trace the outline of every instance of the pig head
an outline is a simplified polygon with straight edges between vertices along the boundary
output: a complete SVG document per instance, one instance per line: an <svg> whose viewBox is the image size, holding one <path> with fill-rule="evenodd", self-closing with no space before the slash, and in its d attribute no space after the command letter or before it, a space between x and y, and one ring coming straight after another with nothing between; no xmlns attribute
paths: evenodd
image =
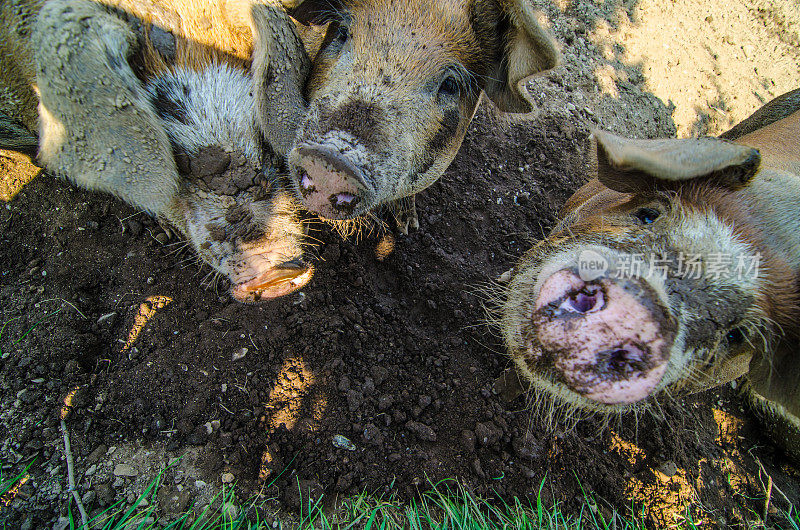
<svg viewBox="0 0 800 530"><path fill-rule="evenodd" d="M301 31L313 65L305 90L310 105L288 156L293 185L303 205L323 218L337 220L355 218L380 205L411 197L439 179L459 149L483 90L501 111L517 113L531 111L523 83L528 77L556 66L560 55L553 40L537 20L537 14L525 0L305 0L290 14L319 31ZM407 201L399 217L416 223L413 201Z"/></svg>
<svg viewBox="0 0 800 530"><path fill-rule="evenodd" d="M800 111L800 89L777 100L727 135L730 139L630 140L601 131L593 132L589 182L575 193L564 207L563 218L551 235L524 255L508 287L502 318L504 338L520 374L536 389L570 408L606 413L626 411L668 396L676 396L716 386L748 373L753 399L784 426L791 425L789 449L800 452L800 390L800 288Z"/></svg>

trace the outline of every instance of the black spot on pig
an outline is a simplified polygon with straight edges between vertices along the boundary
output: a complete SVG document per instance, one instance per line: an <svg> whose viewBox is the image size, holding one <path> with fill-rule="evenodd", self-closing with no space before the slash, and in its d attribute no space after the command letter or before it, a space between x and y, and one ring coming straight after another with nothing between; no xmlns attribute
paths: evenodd
<svg viewBox="0 0 800 530"><path fill-rule="evenodd" d="M411 176L412 182L416 181L423 175L430 170L440 156L448 147L457 133L461 119L461 115L458 109L453 108L446 111L445 112L441 122L427 143L427 148L423 151L424 155L417 165Z"/></svg>
<svg viewBox="0 0 800 530"><path fill-rule="evenodd" d="M441 122L432 136L427 145L429 151L438 154L445 151L457 133L461 119L461 115L458 109L453 108L445 111Z"/></svg>
<svg viewBox="0 0 800 530"><path fill-rule="evenodd" d="M209 233L209 238L214 241L218 241L221 242L227 239L225 227L217 224L209 223L204 226Z"/></svg>
<svg viewBox="0 0 800 530"><path fill-rule="evenodd" d="M251 213L244 205L237 204L227 209L225 216L225 220L232 225L240 223L247 220L252 217Z"/></svg>
<svg viewBox="0 0 800 530"><path fill-rule="evenodd" d="M173 79L171 80L158 79L153 83L155 92L152 98L152 104L158 116L162 119L176 121L184 124L188 124L189 120L185 103L189 101L191 94L190 88L186 85Z"/></svg>
<svg viewBox="0 0 800 530"><path fill-rule="evenodd" d="M322 116L321 125L324 130L333 131L337 130L344 131L358 139L366 147L371 150L377 150L381 134L380 121L382 117L382 112L376 105L362 101L353 100L329 114Z"/></svg>
<svg viewBox="0 0 800 530"><path fill-rule="evenodd" d="M242 242L247 243L255 242L263 238L266 232L256 224L251 222L252 223L247 224L243 232L241 233L240 238Z"/></svg>
<svg viewBox="0 0 800 530"><path fill-rule="evenodd" d="M153 46L162 56L168 63L174 61L176 54L176 42L173 34L157 26L152 26L149 35L150 41Z"/></svg>

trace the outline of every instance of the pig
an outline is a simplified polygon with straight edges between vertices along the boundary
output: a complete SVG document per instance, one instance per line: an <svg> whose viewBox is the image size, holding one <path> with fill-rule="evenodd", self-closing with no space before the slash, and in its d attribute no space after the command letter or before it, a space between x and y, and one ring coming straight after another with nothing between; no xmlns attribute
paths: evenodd
<svg viewBox="0 0 800 530"><path fill-rule="evenodd" d="M166 115L160 121L172 146L180 179L180 187L168 216L171 225L187 236L200 258L231 280L231 294L236 301L249 303L272 299L292 293L306 285L313 275L314 267L302 259L306 243L305 229L297 205L283 179L276 170L278 163L267 156L262 148L255 116L256 101L251 92L252 81L243 71L212 68L204 70L176 69L152 79L144 86L155 104L171 108L180 116ZM236 94L236 105L220 104L232 94Z"/></svg>
<svg viewBox="0 0 800 530"><path fill-rule="evenodd" d="M88 188L109 192L182 228L203 202L182 200L186 192L162 118L181 119L181 110L145 93L144 86L150 79L176 68L213 71L223 78L225 67L249 73L258 135L264 152L278 171L289 173L293 193L305 207L327 219L352 219L382 204L393 204L403 231L418 226L413 195L437 179L457 153L482 91L503 111L515 113L531 111L524 84L526 78L554 67L561 57L557 46L526 0L306 0L222 1L111 0L102 4L86 0L10 0L0 5L0 148L37 153L37 160L49 170ZM252 258L252 252L232 241L232 253L208 262L231 280L234 290L281 264ZM219 94L218 104L248 106L239 92ZM208 243L202 230L185 232L198 252ZM301 265L296 278L305 278L310 269ZM294 256L285 263L298 264Z"/></svg>
<svg viewBox="0 0 800 530"><path fill-rule="evenodd" d="M301 80L306 77L311 63L283 5L180 2L168 5L121 1L111 7L84 0L13 1L0 5L0 148L36 154L38 163L84 187L111 193L182 231L203 261L230 280L232 297L243 303L282 297L306 284L314 269L302 259L304 236L295 202L278 174L302 112ZM253 79L264 79L266 70L271 70L272 86L256 88Z"/></svg>
<svg viewBox="0 0 800 530"><path fill-rule="evenodd" d="M503 300L500 319L504 340L519 377L531 387L534 397L552 405L551 410L614 414L645 409L656 402L715 387L745 375L751 400L764 416L777 441L795 458L800 457L800 160L800 89L774 100L720 138L631 140L600 130L592 132L588 181L565 203L560 221L549 236L527 252L512 272Z"/></svg>
<svg viewBox="0 0 800 530"><path fill-rule="evenodd" d="M524 84L527 78L555 67L561 52L527 0L306 0L291 12L303 24L326 27L322 42L308 49L314 63L304 92L309 104L287 159L296 195L306 209L328 220L354 219L384 204L394 210L402 231L418 226L414 195L438 180L457 153L483 91L502 112L523 113L532 110Z"/></svg>

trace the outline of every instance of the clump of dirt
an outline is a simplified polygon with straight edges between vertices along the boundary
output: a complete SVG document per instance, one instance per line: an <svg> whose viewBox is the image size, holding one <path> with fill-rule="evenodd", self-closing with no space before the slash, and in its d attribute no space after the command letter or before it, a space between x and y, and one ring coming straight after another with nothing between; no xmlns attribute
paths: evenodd
<svg viewBox="0 0 800 530"><path fill-rule="evenodd" d="M206 486L236 481L239 498L280 491L285 508L298 507L297 484L312 496L394 491L409 499L430 480L457 477L476 495L535 500L544 478L543 500L577 511L587 490L599 495L598 511L641 509L654 527L673 523L689 511L694 520L721 526L747 522L763 509L765 471L792 503L800 499L797 471L765 436L730 385L609 426L588 419L569 432L543 430L522 397L508 403L494 392L494 382L510 364L497 333L486 322L487 282L505 272L554 222L559 208L584 179L584 149L591 128L599 126L640 137L675 135L674 107L651 94L643 67L608 58L593 37L598 23L623 16L635 27L637 10L662 5L654 0L621 6L576 1L564 8L544 3L558 39L565 45L565 66L530 84L539 112L520 121L507 121L482 106L455 162L440 181L417 197L421 229L395 238L379 227L344 240L323 223L311 223L309 254L317 275L300 293L257 306L234 303L221 286L204 282L205 269L150 218L107 196L86 192L47 176L39 176L0 209L0 401L0 457L5 477L32 461L31 476L1 515L10 526L36 528L51 524L66 507L66 472L58 420L64 398L71 395L70 430L80 492L90 512L98 513L116 499L133 500L153 466L148 453L164 467L172 457L191 452L190 466L173 471L158 505L168 515L206 498ZM609 62L627 77L597 76ZM618 95L600 89L611 78ZM728 1L707 6L723 12ZM783 499L773 498L773 506L787 508Z"/></svg>
<svg viewBox="0 0 800 530"><path fill-rule="evenodd" d="M228 152L218 146L208 146L191 155L181 152L176 155L177 168L182 176L201 185L206 189L221 195L233 196L242 191L251 190L265 181L254 162L248 160L239 152Z"/></svg>

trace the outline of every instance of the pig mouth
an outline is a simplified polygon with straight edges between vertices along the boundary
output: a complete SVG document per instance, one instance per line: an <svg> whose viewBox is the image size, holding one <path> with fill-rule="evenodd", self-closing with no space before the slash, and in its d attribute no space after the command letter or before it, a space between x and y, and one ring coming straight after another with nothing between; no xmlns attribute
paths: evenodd
<svg viewBox="0 0 800 530"><path fill-rule="evenodd" d="M570 269L561 269L543 281L535 298L534 307L525 324L526 362L532 372L544 375L556 385L562 386L600 406L625 406L644 400L656 390L666 371L677 328L677 324L651 287L644 280L601 278L586 282Z"/></svg>
<svg viewBox="0 0 800 530"><path fill-rule="evenodd" d="M273 299L287 295L305 286L310 280L314 273L314 267L297 258L270 269L258 276L247 281L236 284L231 288L231 294L237 301L245 303L253 303Z"/></svg>

